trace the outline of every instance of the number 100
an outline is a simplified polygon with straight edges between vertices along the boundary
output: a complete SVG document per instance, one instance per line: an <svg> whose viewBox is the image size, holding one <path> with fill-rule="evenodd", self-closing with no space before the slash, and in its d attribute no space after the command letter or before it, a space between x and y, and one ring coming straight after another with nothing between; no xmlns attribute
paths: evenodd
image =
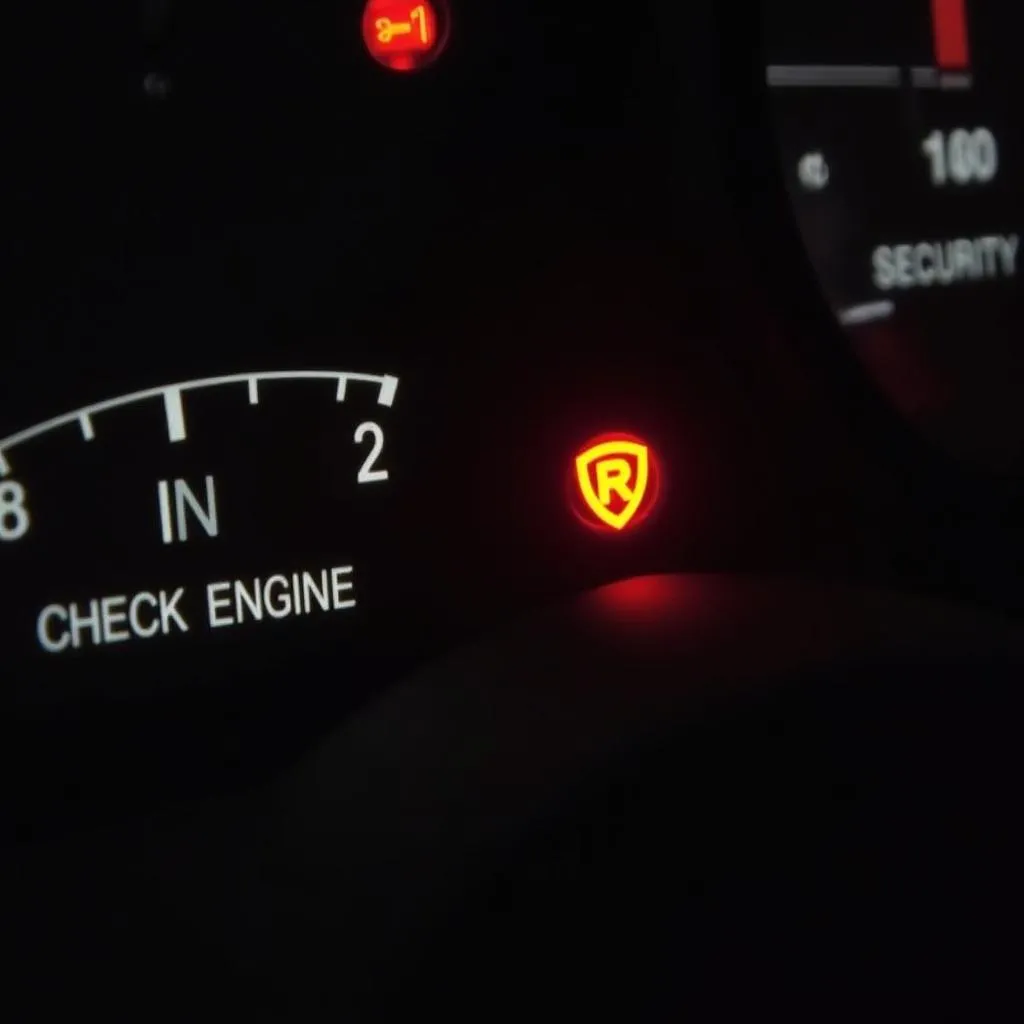
<svg viewBox="0 0 1024 1024"><path fill-rule="evenodd" d="M975 183L984 184L993 181L999 170L999 148L995 136L989 129L982 127L972 131L960 128L947 133L937 130L931 133L922 143L922 151L930 161L931 181L937 187L943 187L949 184L963 186Z"/></svg>

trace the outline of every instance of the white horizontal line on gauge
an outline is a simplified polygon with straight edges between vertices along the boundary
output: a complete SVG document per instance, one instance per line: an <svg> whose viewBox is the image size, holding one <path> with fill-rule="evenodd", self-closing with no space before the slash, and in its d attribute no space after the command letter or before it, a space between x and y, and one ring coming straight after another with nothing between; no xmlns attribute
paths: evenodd
<svg viewBox="0 0 1024 1024"><path fill-rule="evenodd" d="M142 390L92 404L34 425L0 440L0 478L10 473L10 464L4 454L19 444L64 426L77 423L85 441L92 441L95 437L93 418L96 414L147 400L161 398L164 405L169 441L175 443L188 439L183 396L186 392L236 384L247 385L250 404L258 404L259 397L258 384L265 381L308 380L328 380L337 383L336 402L345 401L347 383L353 382L377 386L377 404L386 407L393 406L399 382L398 378L390 375L373 375L340 371L304 370L255 372L196 379Z"/></svg>
<svg viewBox="0 0 1024 1024"><path fill-rule="evenodd" d="M890 300L881 300L852 306L838 312L838 319L843 326L850 326L863 324L891 318L895 311L895 303Z"/></svg>
<svg viewBox="0 0 1024 1024"><path fill-rule="evenodd" d="M911 82L915 88L945 90L966 90L971 88L973 84L972 75L968 72L953 72L930 66L921 66L910 68Z"/></svg>
<svg viewBox="0 0 1024 1024"><path fill-rule="evenodd" d="M800 65L768 65L767 70L767 83L773 87L845 87L868 88L900 88L902 80L901 67L894 65Z"/></svg>

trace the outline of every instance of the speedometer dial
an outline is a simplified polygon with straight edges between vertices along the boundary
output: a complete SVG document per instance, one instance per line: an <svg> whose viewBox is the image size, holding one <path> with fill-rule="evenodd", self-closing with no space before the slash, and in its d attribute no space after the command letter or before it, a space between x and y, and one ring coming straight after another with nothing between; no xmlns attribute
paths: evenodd
<svg viewBox="0 0 1024 1024"><path fill-rule="evenodd" d="M822 5L788 0L767 4L768 78L787 179L804 239L826 295L856 351L900 409L931 437L959 458L1005 473L1024 468L1024 353L1019 340L1024 311L1020 286L1020 248L1024 195L1021 185L1022 151L1018 120L1024 82L1013 4L972 0L908 0L899 4L850 0Z"/></svg>

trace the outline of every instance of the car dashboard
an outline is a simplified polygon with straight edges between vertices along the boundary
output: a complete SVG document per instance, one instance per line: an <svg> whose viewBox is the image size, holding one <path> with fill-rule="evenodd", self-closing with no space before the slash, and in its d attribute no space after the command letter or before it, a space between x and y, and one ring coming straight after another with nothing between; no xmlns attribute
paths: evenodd
<svg viewBox="0 0 1024 1024"><path fill-rule="evenodd" d="M16 99L6 154L8 274L0 419L0 640L6 745L16 765L5 788L5 843L16 852L215 800L245 801L421 675L567 601L597 601L606 634L667 602L697 617L680 632L750 649L764 672L782 671L769 635L791 634L811 649L833 629L816 611L842 591L959 609L1010 635L1024 606L1024 425L1018 260L1022 207L1021 78L1011 4L963 0L811 3L775 0L740 8L652 0L602 9L554 0L306 0L302 3L141 0L132 9L104 4L36 8L16 34ZM611 678L548 634L501 649L506 696L533 673L594 682L605 723L630 717L608 690L642 691L647 715L663 715L637 638ZM728 580L742 580L744 616L710 627L704 609L735 609ZM960 626L921 627L920 651L951 638ZM351 752L334 777L358 778L370 765ZM413 720L453 730L435 703ZM861 614L843 597L836 621ZM781 587L778 605L757 580Z"/></svg>

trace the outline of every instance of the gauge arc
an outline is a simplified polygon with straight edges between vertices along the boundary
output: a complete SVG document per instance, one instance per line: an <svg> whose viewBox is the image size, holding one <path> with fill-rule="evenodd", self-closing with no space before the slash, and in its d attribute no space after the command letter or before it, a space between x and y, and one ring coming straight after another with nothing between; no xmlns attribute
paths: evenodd
<svg viewBox="0 0 1024 1024"><path fill-rule="evenodd" d="M261 371L200 378L144 389L87 405L44 421L0 439L0 478L11 472L6 453L18 445L68 425L78 423L84 440L91 441L95 438L93 418L97 414L152 399L162 399L165 406L169 439L173 444L187 438L182 401L182 395L187 392L237 384L247 385L251 404L258 404L258 384L265 381L300 380L328 380L337 382L336 402L345 401L348 382L377 385L377 405L389 408L393 405L399 382L397 377L390 375L376 375L334 370L286 370L282 371Z"/></svg>

